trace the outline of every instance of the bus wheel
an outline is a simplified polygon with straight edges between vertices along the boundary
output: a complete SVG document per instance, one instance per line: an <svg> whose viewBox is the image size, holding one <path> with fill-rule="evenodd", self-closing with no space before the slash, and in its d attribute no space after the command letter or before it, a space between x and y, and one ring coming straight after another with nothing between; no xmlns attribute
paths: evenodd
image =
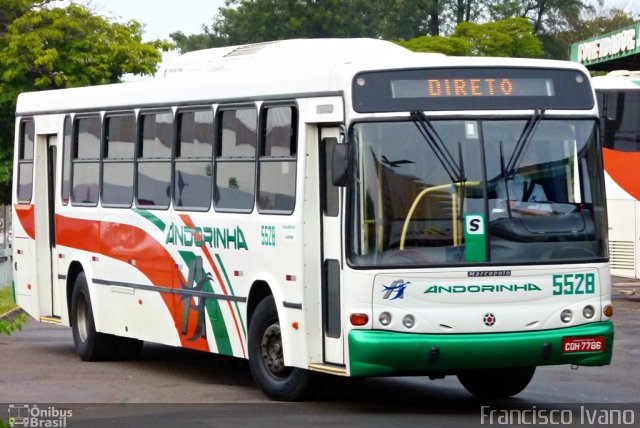
<svg viewBox="0 0 640 428"><path fill-rule="evenodd" d="M482 370L471 370L458 373L457 377L466 390L478 397L487 398L504 398L516 395L525 389L531 380L535 371L535 367L525 367L523 368L513 368Z"/></svg>
<svg viewBox="0 0 640 428"><path fill-rule="evenodd" d="M305 369L284 366L281 332L277 311L273 297L269 296L261 301L257 306L250 322L248 340L249 364L254 379L262 391L271 399L285 401L301 400L311 398L320 388L320 376Z"/></svg>
<svg viewBox="0 0 640 428"><path fill-rule="evenodd" d="M71 318L73 337L76 350L81 360L86 361L94 361L108 359L113 355L115 342L113 336L108 335L96 332L90 297L85 274L82 271L77 277L74 284L71 307Z"/></svg>

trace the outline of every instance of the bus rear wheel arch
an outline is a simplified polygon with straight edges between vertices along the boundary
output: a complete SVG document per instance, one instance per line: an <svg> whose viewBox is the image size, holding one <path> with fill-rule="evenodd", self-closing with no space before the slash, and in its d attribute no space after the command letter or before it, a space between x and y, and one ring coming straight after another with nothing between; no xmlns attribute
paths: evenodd
<svg viewBox="0 0 640 428"><path fill-rule="evenodd" d="M81 360L86 361L96 361L116 359L135 359L139 356L144 342L133 338L119 337L108 334L97 332L95 325L93 310L86 276L84 271L79 271L75 277L73 288L71 294L70 318L75 348Z"/></svg>

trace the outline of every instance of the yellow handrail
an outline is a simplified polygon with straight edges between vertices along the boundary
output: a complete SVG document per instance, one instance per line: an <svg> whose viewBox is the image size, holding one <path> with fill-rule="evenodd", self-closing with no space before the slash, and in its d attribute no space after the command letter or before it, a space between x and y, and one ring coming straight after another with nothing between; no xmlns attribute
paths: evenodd
<svg viewBox="0 0 640 428"><path fill-rule="evenodd" d="M476 186L481 183L478 181L467 181L463 182L450 183L426 188L419 193L414 200L405 220L402 231L400 243L400 250L404 250L404 246L409 223L414 212L423 196L431 192L450 188L454 186L458 187L465 186ZM452 211L454 226L454 244L457 240L455 235L458 233L456 224L457 218L456 198L452 194Z"/></svg>

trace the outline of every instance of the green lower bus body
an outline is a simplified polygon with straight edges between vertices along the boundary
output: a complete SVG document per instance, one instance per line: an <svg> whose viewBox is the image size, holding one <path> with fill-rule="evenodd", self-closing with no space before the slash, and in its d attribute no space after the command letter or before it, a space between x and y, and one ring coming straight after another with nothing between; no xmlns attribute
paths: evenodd
<svg viewBox="0 0 640 428"><path fill-rule="evenodd" d="M573 327L549 330L523 332L480 334L415 334L383 331L361 330L352 330L349 334L350 362L350 376L366 377L424 373L442 373L453 374L457 371L475 369L487 369L569 364L583 366L597 366L610 364L612 356L614 330L612 320ZM604 336L605 340L604 350L597 352L582 352L562 353L563 337L581 337Z"/></svg>

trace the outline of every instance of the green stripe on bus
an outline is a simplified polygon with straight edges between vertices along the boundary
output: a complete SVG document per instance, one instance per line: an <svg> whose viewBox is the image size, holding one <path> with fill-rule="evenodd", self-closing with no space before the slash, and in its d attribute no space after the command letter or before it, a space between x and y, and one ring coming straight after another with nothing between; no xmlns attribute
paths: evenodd
<svg viewBox="0 0 640 428"><path fill-rule="evenodd" d="M226 270L219 255L220 254L215 254L216 259L220 268L221 269L230 291L231 295L236 295L234 291ZM246 338L246 331L239 307L238 302L234 302L238 316L243 332L244 337Z"/></svg>
<svg viewBox="0 0 640 428"><path fill-rule="evenodd" d="M233 356L233 350L230 341L229 335L218 300L210 298L205 298L205 305L213 331L215 343L218 349L218 353ZM179 251L180 254L187 265L187 266L191 266L196 256L193 252L183 251ZM213 293L214 291L210 280L204 286L204 291ZM201 273L203 278L208 273L203 270ZM191 284L186 285L191 287Z"/></svg>
<svg viewBox="0 0 640 428"><path fill-rule="evenodd" d="M152 212L135 208L132 208L133 211L145 218L151 222L163 232L164 232L166 228L166 224L159 218L152 213Z"/></svg>

